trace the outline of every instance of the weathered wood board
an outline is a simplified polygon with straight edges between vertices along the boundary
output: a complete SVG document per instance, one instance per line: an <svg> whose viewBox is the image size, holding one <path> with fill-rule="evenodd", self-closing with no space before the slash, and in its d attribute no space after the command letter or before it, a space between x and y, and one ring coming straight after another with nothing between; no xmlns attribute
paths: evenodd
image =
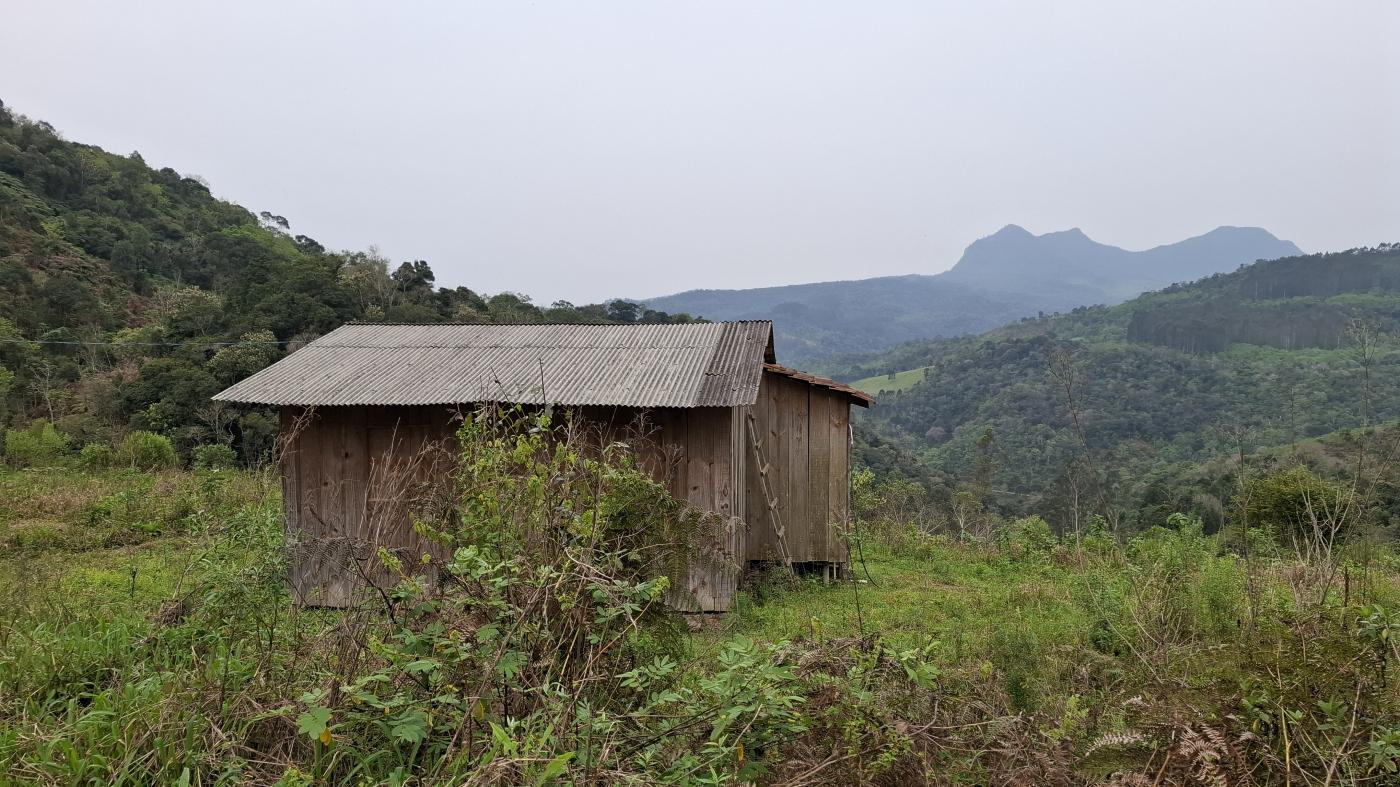
<svg viewBox="0 0 1400 787"><path fill-rule="evenodd" d="M757 400L751 407L674 408L656 409L589 407L574 409L600 447L620 440L636 447L641 467L665 484L671 494L712 515L711 537L699 545L684 578L668 600L687 611L723 611L732 607L746 563L778 558L776 533L758 477L760 461L748 432L747 415L752 412L794 563L845 563L846 547L836 530L846 522L849 466L848 400L838 392L765 371ZM442 407L365 407L283 408L283 514L292 560L291 585L300 604L344 607L358 603L371 587L392 585L396 578L377 556L381 546L405 561L439 563L449 558L450 549L414 531L413 513L444 506L456 457L455 431L462 408Z"/></svg>
<svg viewBox="0 0 1400 787"><path fill-rule="evenodd" d="M847 546L840 533L847 526L850 460L848 433L850 402L844 394L775 373L764 372L754 413L761 439L761 462L752 444L747 446L748 466L745 476L746 518L749 524L748 560L769 562L780 558L777 530L764 500L758 468L762 462L769 466L769 477L778 501L778 515L785 531L788 551L794 563L847 563Z"/></svg>

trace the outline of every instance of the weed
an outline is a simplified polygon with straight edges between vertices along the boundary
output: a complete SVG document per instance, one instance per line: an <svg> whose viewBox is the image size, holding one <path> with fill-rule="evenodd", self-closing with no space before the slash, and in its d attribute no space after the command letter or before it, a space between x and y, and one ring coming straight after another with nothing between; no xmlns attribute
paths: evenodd
<svg viewBox="0 0 1400 787"><path fill-rule="evenodd" d="M1035 518L1011 523L984 542L938 536L886 513L882 524L864 529L859 587L783 578L749 582L729 618L690 636L666 603L709 524L668 497L621 446L603 447L573 427L522 413L494 413L465 423L451 504L420 507L415 526L446 550L442 561L384 552L390 582L359 609L318 611L291 604L275 479L263 472L31 469L0 474L0 510L8 550L0 565L0 716L0 766L13 781L45 783L725 784L1385 784L1400 766L1396 558L1382 546L1367 553L1365 566L1338 563L1351 596L1296 591L1318 575L1299 572L1293 555L1254 553L1248 566L1190 519L1177 517L1122 544L1091 529L1076 544L1057 539Z"/></svg>

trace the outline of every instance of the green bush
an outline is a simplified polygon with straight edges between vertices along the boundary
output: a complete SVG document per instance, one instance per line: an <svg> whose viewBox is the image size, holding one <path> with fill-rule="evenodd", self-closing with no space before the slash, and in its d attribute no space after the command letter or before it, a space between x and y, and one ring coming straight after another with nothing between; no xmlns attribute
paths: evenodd
<svg viewBox="0 0 1400 787"><path fill-rule="evenodd" d="M1004 548L1013 560L1041 561L1048 557L1059 543L1048 523L1039 516L1031 516L1013 521L1005 531L1006 536Z"/></svg>
<svg viewBox="0 0 1400 787"><path fill-rule="evenodd" d="M115 455L113 450L108 444L92 442L84 445L79 454L80 463L87 469L101 469L111 466Z"/></svg>
<svg viewBox="0 0 1400 787"><path fill-rule="evenodd" d="M123 439L118 452L122 461L136 468L148 470L162 469L172 467L177 463L175 451L170 441L165 436L145 431L134 431Z"/></svg>
<svg viewBox="0 0 1400 787"><path fill-rule="evenodd" d="M1001 677L1002 686L1015 709L1020 712L1030 712L1038 707L1047 688L1044 684L1050 682L1046 667L1047 656L1034 627L1022 616L1005 620L993 631L989 645L989 660L997 669Z"/></svg>
<svg viewBox="0 0 1400 787"><path fill-rule="evenodd" d="M1234 629L1245 605L1245 580L1241 568L1232 556L1221 555L1215 540L1202 534L1202 523L1198 518L1174 513L1168 520L1168 527L1154 527L1132 539L1127 550L1133 578L1133 593L1140 607L1136 613L1139 620L1148 620L1183 637L1194 637L1203 641L1222 636Z"/></svg>
<svg viewBox="0 0 1400 787"><path fill-rule="evenodd" d="M38 467L46 467L60 464L69 441L67 436L57 431L48 420L38 419L31 423L28 428L21 430L10 430L5 433L5 454L9 461L17 466Z"/></svg>
<svg viewBox="0 0 1400 787"><path fill-rule="evenodd" d="M237 454L230 446L218 444L196 446L193 453L195 468L203 470L212 470L231 469L237 465Z"/></svg>
<svg viewBox="0 0 1400 787"><path fill-rule="evenodd" d="M1250 527L1263 529L1282 545L1291 544L1300 539L1307 540L1320 526L1325 532L1335 530L1338 536L1345 535L1362 517L1346 516L1339 512L1350 512L1363 507L1353 492L1341 484L1323 479L1304 467L1293 467L1254 478L1249 482L1246 509L1247 521Z"/></svg>

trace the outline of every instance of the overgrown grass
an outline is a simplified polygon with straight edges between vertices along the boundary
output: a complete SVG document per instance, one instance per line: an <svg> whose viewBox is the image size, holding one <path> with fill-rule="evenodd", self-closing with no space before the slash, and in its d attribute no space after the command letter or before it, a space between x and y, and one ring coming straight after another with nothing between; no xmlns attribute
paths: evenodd
<svg viewBox="0 0 1400 787"><path fill-rule="evenodd" d="M215 523L251 501L275 502L275 480L268 472L204 471L192 473L182 471L144 472L128 468L91 471L58 467L0 471L0 546L9 554L38 554L54 551L78 551L137 544L164 536L194 533Z"/></svg>
<svg viewBox="0 0 1400 787"><path fill-rule="evenodd" d="M121 489L144 489L164 481L193 496L176 535L144 532L140 545L79 550L77 545L107 542L79 532L9 553L0 563L0 592L8 599L0 619L0 763L14 782L61 784L142 784L210 781L227 749L217 743L227 708L256 670L225 666L249 657L248 634L265 612L282 613L286 599L278 566L280 530L274 501L253 492L264 487L260 477L244 477L230 485L245 496L235 503L221 481L193 478L125 478L83 486L72 497L71 511L86 511L92 500L104 500ZM130 524L121 520L93 524L103 534L117 533ZM210 686L219 682L220 709L209 708ZM259 658L278 658L271 646ZM76 530L82 519L65 523ZM150 504L162 511L168 503Z"/></svg>
<svg viewBox="0 0 1400 787"><path fill-rule="evenodd" d="M674 618L656 614L645 571L610 564L608 525L585 516L555 522L571 534L544 550L532 523L587 505L584 496L560 508L561 486L594 474L560 453L508 496L491 492L539 453L512 445L505 454L478 451L468 505L482 525L520 527L507 550L459 551L451 569L464 589L443 593L407 583L394 603L343 612L294 608L284 587L285 560L275 486L266 474L13 473L0 475L8 521L47 522L58 536L12 545L0 563L0 769L11 782L50 784L573 783L972 784L1390 784L1400 766L1400 562L1385 549L1347 560L1345 593L1317 594L1311 574L1283 557L1239 558L1183 517L1121 544L1097 534L1075 545L1053 537L1036 519L1014 523L988 542L961 542L890 526L872 527L853 581L829 585L778 575L751 584L734 613L676 641ZM623 465L607 516L635 523L647 490Z"/></svg>
<svg viewBox="0 0 1400 787"><path fill-rule="evenodd" d="M1069 630L1083 627L1064 568L1043 564L1021 565L946 541L916 554L896 554L881 545L866 546L866 561L857 563L855 582L824 585L812 579L744 594L732 622L734 629L771 639L807 636L853 637L880 631L891 643L913 647L934 638L954 648L957 642L988 635L994 628L1007 625L1006 612L1013 609Z"/></svg>
<svg viewBox="0 0 1400 787"><path fill-rule="evenodd" d="M1400 581L1394 556L1373 557L1372 570L1350 586L1351 603L1314 606L1297 585L1299 567L1281 559L1250 565L1186 522L1185 528L1157 528L1120 547L1102 538L1077 547L1041 536L1028 542L1014 535L997 544L960 543L932 536L867 545L856 583L771 582L745 595L735 615L706 641L713 645L736 633L770 641L798 641L843 648L874 641L896 653L916 653L938 677L941 702L978 708L976 721L997 733L960 740L971 750L960 757L944 751L926 759L961 772L966 783L986 783L1007 775L1007 763L988 768L988 760L1005 753L998 734L1049 756L1043 761L1019 751L1037 783L1097 783L1117 772L1176 775L1161 784L1213 783L1325 783L1330 768L1334 783L1391 783L1400 760L1394 745L1400 726L1400 687L1393 677L1394 646L1385 644L1399 631ZM1191 759L1194 746L1210 749L1209 761Z"/></svg>

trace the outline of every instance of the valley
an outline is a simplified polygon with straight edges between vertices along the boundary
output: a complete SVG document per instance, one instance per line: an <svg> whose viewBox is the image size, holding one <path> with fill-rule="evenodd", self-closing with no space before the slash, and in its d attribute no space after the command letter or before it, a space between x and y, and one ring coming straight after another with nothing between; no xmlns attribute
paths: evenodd
<svg viewBox="0 0 1400 787"><path fill-rule="evenodd" d="M949 272L739 291L705 290L640 301L534 304L526 294L440 287L429 261L342 250L293 231L288 218L217 199L202 180L66 139L51 126L0 109L0 594L0 782L23 784L327 785L331 784L940 785L1385 785L1400 769L1400 245L1307 254L1261 229L1229 227L1139 253L1096 243L1077 230L1035 235L1013 225L975 242ZM696 394L672 407L688 438L714 454L666 457L664 478L647 471L647 424L594 435L548 397L542 349L540 400L469 401L449 417L438 398L405 416L450 422L446 438L406 453L406 465L374 464L357 446L402 445L399 426L336 431L312 459L376 469L374 488L337 470L302 475L294 442L316 409L213 401L217 393L285 359L345 323L421 325L607 326L607 332L561 331L562 357L644 358L632 382L723 380L734 372L688 340L658 348L617 346L704 320L773 319L777 360L836 380L771 365L762 339L748 347L755 388L717 437L705 430ZM754 524L702 509L678 496L726 477L765 508L781 551L757 561L732 547ZM297 563L333 554L361 592L340 608L308 603L289 587ZM313 519L340 507L427 544L420 551L392 546L383 531L310 542L288 509ZM459 383L466 346L384 341L365 350ZM794 508L825 526L839 560L816 572L786 551ZM703 569L738 589L726 614L683 613L685 584ZM736 416L757 401L760 374L796 380L775 424L764 431ZM615 366L598 360L587 375L561 364L578 390L629 389ZM847 400L843 381L878 399L846 422ZM846 483L803 495L805 472ZM343 372L309 365L291 389ZM805 471L773 493L777 463Z"/></svg>

